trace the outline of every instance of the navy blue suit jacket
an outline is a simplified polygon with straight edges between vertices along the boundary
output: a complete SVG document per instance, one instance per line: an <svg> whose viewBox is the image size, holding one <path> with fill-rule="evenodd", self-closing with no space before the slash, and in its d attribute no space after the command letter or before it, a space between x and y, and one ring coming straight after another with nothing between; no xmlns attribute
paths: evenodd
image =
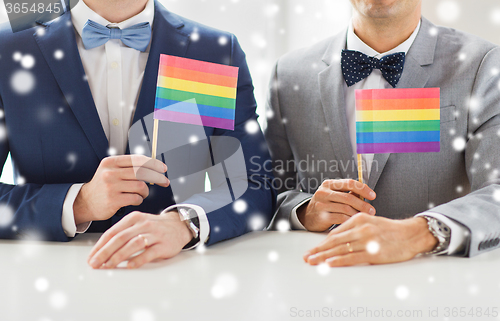
<svg viewBox="0 0 500 321"><path fill-rule="evenodd" d="M0 142L0 163L4 164L9 152L12 156L16 173L24 178L25 184L15 186L0 183L0 202L10 207L15 212L10 226L0 226L0 238L17 238L32 233L45 240L60 241L69 241L62 228L61 219L63 203L68 190L72 184L90 181L103 158L107 157L108 142L100 122L77 48L71 16L68 11L58 19L38 27L46 31L41 33L32 28L14 34L7 25L0 28L0 107L5 113L0 125L5 127L8 136ZM160 53L240 67L236 108L235 131L230 131L204 127L207 136L233 136L241 142L248 173L251 178L248 189L241 198L249 205L245 213L236 215L230 204L207 214L212 229L209 244L241 235L251 230L249 219L258 212L266 226L272 215L276 195L271 185L272 174L266 170L264 165L270 158L264 138L261 133L250 135L245 129L246 123L257 119L253 87L245 56L233 34L218 31L180 17L168 11L156 1L152 38L152 43L133 123L137 122L153 112ZM150 185L150 195L140 206L123 208L108 221L94 222L89 231L103 232L125 215L133 211L156 213L175 203L171 189ZM14 89L11 78L23 68L12 59L15 52L32 55L36 62L33 68L25 71L33 76L36 84L31 92L21 94ZM53 53L57 50L63 50L64 59L56 59ZM189 35L196 30L199 35L198 41L191 41ZM227 37L228 43L223 46L218 43L221 36ZM174 136L161 139L176 139ZM202 200L197 205L204 205Z"/></svg>

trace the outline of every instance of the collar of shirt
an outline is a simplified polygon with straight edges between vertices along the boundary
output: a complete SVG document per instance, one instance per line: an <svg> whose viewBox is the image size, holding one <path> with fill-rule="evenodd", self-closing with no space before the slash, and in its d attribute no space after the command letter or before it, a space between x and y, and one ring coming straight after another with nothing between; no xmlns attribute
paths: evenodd
<svg viewBox="0 0 500 321"><path fill-rule="evenodd" d="M365 43L355 34L352 22L352 20L350 21L347 36L347 50L352 50L361 52L371 57L381 58L387 55L399 52L403 52L407 54L415 39L420 29L421 23L420 20L418 25L414 31L408 39L395 48L391 50L384 53L379 53L373 49Z"/></svg>
<svg viewBox="0 0 500 321"><path fill-rule="evenodd" d="M81 37L84 25L89 20L94 21L104 26L108 26L117 27L121 29L124 29L140 23L147 22L153 27L154 13L154 0L149 0L144 10L138 14L122 22L118 23L112 23L108 21L95 12L86 5L84 1L79 1L74 7L71 11L71 16L73 24L76 30L80 37Z"/></svg>

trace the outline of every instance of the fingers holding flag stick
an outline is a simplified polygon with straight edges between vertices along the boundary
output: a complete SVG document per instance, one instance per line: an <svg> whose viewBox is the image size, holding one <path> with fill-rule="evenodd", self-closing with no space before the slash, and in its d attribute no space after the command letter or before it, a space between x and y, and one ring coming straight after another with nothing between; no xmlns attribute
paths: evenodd
<svg viewBox="0 0 500 321"><path fill-rule="evenodd" d="M362 184L364 183L363 179L363 175L362 156L361 154L357 154L358 168L358 181ZM364 201L364 198L361 196L359 196L360 199Z"/></svg>
<svg viewBox="0 0 500 321"><path fill-rule="evenodd" d="M158 119L154 119L153 137L152 146L152 158L153 160L156 159L157 147L158 131L159 121ZM150 183L150 185L154 185L154 183Z"/></svg>

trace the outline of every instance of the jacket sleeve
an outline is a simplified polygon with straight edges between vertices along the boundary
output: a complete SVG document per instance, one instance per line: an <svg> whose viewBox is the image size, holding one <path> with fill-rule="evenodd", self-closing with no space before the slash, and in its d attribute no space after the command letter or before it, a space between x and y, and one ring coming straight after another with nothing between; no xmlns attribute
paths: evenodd
<svg viewBox="0 0 500 321"><path fill-rule="evenodd" d="M465 158L468 176L471 186L471 193L463 197L432 209L432 212L437 212L455 220L467 227L471 233L467 242L465 255L471 257L486 251L500 247L500 107L499 74L490 72L500 65L500 48L494 48L486 54L477 73L474 86L470 98L477 103L469 106L468 125L468 134L465 152Z"/></svg>
<svg viewBox="0 0 500 321"><path fill-rule="evenodd" d="M70 240L63 231L61 219L63 203L68 190L72 184L47 184L43 185L27 183L25 184L11 185L2 183L0 186L0 238L4 239L31 238L39 240L56 241L66 241ZM7 128L5 123L5 119L9 115L5 115L1 96L0 99L0 109L3 116L0 120L0 132L3 132L0 138L0 162L2 171L10 150L9 145Z"/></svg>

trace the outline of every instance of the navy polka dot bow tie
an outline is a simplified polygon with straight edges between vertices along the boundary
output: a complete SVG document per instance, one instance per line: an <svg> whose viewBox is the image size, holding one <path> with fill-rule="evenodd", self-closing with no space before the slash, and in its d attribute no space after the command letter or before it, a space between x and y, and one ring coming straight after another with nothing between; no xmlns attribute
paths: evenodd
<svg viewBox="0 0 500 321"><path fill-rule="evenodd" d="M342 60L341 62L344 79L349 87L368 77L375 68L381 70L382 75L391 86L395 88L400 80L403 70L405 59L405 53L401 52L385 56L380 59L374 57L370 57L358 51L344 50L342 52Z"/></svg>

